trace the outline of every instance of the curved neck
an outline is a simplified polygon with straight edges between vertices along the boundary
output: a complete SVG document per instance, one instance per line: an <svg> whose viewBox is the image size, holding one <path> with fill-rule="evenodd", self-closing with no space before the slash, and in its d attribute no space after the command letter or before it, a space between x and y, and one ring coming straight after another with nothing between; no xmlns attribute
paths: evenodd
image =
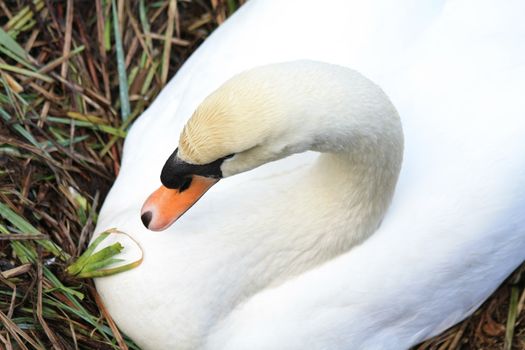
<svg viewBox="0 0 525 350"><path fill-rule="evenodd" d="M220 167L223 177L228 177L293 154L311 150L323 153L316 164L300 177L274 190L287 192L286 203L275 198L274 203L280 203L278 208L269 208L265 219L257 218L266 224L258 228L259 232L267 232L269 220L275 219L281 226L274 231L296 236L281 243L296 251L310 252L302 255L302 262L295 265L300 269L347 249L375 231L391 200L401 165L403 149L403 136L399 117L392 103L379 87L359 73L344 67L312 61L296 61L259 67L240 74L228 81L202 103L185 127L179 145L181 156L191 163L203 164L233 153L233 158L225 159ZM257 248L263 257L282 250L275 247L261 248ZM288 206L302 210L288 223ZM303 232L296 229L298 217L309 228ZM327 238L322 247L310 243ZM331 222L334 213L342 219L338 222ZM286 265L292 257L281 259ZM332 237L329 232L341 233Z"/></svg>
<svg viewBox="0 0 525 350"><path fill-rule="evenodd" d="M305 62L299 65L293 63L281 71L264 72L264 77L279 79L279 83L257 108L259 119L265 122L265 129L259 134L258 144L224 162L222 172L231 175L254 168L267 162L309 150L321 152L317 162L305 172L274 190L278 192L286 191L286 203L273 202L278 203L265 213L265 226L269 226L268 221L273 220L279 223L279 227L271 227L271 234L262 227L258 229L265 234L265 239L253 239L258 244L250 250L253 257L260 253L260 259L273 262L265 265L259 264L252 268L261 270L253 274L260 276L265 275L275 284L292 275L301 272L345 251L364 240L377 229L391 201L401 166L403 150L403 137L399 116L388 98L380 88L358 73L342 67ZM267 235L278 236L284 232L286 239L269 239ZM300 212L294 211L289 221L290 208L300 208ZM279 240L278 248L272 244ZM254 125L249 132L256 132Z"/></svg>

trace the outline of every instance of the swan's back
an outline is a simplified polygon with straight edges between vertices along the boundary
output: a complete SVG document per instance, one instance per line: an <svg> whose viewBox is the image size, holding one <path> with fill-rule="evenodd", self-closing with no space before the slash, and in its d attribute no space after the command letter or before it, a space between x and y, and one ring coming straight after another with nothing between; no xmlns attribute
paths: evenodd
<svg viewBox="0 0 525 350"><path fill-rule="evenodd" d="M178 135L184 123L201 100L233 74L256 65L302 58L331 62L357 69L383 87L398 109L404 125L406 148L403 167L393 203L380 229L363 244L340 257L277 287L254 296L213 328L208 344L209 349L299 349L307 343L310 349L338 348L387 349L405 348L451 326L473 311L525 257L525 101L521 95L525 89L525 54L522 42L525 26L519 17L525 9L521 1L458 1L445 5L438 1L433 9L420 1L404 1L404 6L387 1L328 1L319 8L316 1L258 1L252 0L203 44L133 127L126 142L122 171L100 214L99 229L120 222L133 210L138 211L144 199L157 185L161 167L178 142ZM311 161L311 154L283 160L261 170L270 174ZM97 288L111 290L114 286L111 280L100 280ZM244 181L257 176L257 170L242 176ZM233 177L229 189L235 185Z"/></svg>

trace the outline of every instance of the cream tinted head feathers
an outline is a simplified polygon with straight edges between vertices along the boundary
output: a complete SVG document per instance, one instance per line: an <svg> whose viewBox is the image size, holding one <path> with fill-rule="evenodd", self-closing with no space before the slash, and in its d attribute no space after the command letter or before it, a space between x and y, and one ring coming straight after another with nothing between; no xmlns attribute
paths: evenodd
<svg viewBox="0 0 525 350"><path fill-rule="evenodd" d="M241 153L263 143L272 131L277 121L281 116L279 107L280 99L272 84L265 80L269 78L255 69L235 76L206 98L198 107L185 126L180 136L179 147L179 157L186 162L193 164L206 164L228 155Z"/></svg>

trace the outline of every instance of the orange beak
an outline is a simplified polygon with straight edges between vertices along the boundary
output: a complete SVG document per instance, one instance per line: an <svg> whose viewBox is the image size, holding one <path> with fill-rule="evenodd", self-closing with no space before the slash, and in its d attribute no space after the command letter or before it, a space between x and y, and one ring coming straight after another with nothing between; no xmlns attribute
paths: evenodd
<svg viewBox="0 0 525 350"><path fill-rule="evenodd" d="M200 199L204 193L208 191L220 179L211 178L197 175L193 175L190 185L182 191L178 189L170 189L164 186L160 186L156 191L151 194L145 202L141 210L141 218L143 223L149 230L156 231L161 231L167 228L179 218Z"/></svg>

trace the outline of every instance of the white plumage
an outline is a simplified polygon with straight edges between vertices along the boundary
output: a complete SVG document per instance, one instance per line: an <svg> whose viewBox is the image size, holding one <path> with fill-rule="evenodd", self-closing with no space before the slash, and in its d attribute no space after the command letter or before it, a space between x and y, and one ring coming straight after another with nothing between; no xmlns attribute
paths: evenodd
<svg viewBox="0 0 525 350"><path fill-rule="evenodd" d="M391 1L311 1L251 0L213 34L189 60L132 128L126 141L121 172L105 202L98 221L97 232L115 226L133 236L144 249L144 262L138 269L96 281L99 292L119 327L146 349L404 349L442 331L472 313L525 258L525 92L524 3L518 0L505 2L460 0L447 2ZM399 181L391 205L379 229L362 244L321 265L276 285L257 284L259 276L247 273L255 266L272 265L257 254L257 238L265 248L272 236L247 235L238 228L267 228L272 211L289 209L288 220L294 221L294 213L324 204L320 195L317 202L287 207L286 198L272 192L317 158L312 152L289 157L220 182L166 232L154 233L143 228L139 211L147 195L158 186L161 167L178 143L178 136L184 124L202 100L234 74L259 65L306 58L354 68L380 85L398 110L405 134L405 153ZM136 247L128 243L128 257L136 253ZM248 245L256 248L247 254Z"/></svg>

